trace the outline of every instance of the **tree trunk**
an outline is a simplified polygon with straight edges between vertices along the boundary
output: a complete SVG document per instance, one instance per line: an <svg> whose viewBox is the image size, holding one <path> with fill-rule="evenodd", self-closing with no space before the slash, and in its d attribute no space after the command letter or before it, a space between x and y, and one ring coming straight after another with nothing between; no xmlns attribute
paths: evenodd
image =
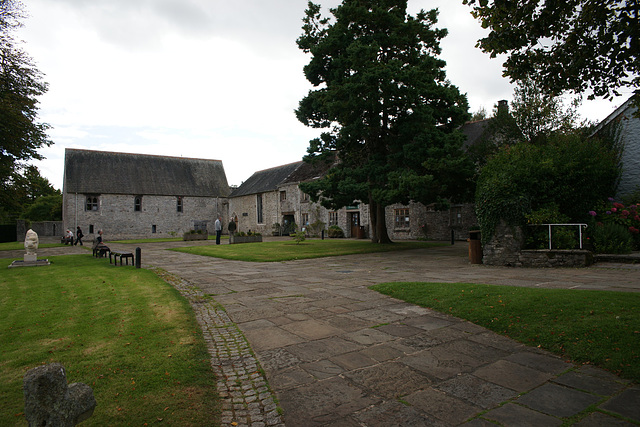
<svg viewBox="0 0 640 427"><path fill-rule="evenodd" d="M377 228L377 219L378 221L377 212L377 203L373 201L370 195L369 200L370 226L371 230L371 239L372 243L379 243Z"/></svg>
<svg viewBox="0 0 640 427"><path fill-rule="evenodd" d="M392 242L388 235L386 224L385 207L380 204L376 203L377 211L376 218L377 216L377 222L376 226L378 243L384 244L388 244L392 243Z"/></svg>

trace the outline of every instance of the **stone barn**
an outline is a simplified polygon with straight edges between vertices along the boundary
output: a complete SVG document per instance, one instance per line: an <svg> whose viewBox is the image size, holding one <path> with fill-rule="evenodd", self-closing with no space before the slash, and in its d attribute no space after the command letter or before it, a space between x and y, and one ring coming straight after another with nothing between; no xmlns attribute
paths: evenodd
<svg viewBox="0 0 640 427"><path fill-rule="evenodd" d="M81 227L88 242L102 228L106 240L181 236L185 232L192 230L207 230L213 233L213 223L219 214L227 221L228 197L230 190L222 163L218 160L201 159L70 149L66 149L63 188L63 220L65 227L75 231L77 226Z"/></svg>

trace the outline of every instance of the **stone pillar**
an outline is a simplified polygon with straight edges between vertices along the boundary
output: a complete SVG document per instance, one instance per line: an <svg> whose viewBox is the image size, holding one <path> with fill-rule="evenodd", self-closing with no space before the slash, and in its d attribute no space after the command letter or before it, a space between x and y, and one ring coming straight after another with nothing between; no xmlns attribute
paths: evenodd
<svg viewBox="0 0 640 427"><path fill-rule="evenodd" d="M66 373L63 365L59 363L54 363L48 365L40 366L29 370L24 377L23 389L25 401L25 416L30 426L46 426L71 427L91 417L96 406L96 402L92 390L88 385L81 383L75 383L67 385Z"/></svg>
<svg viewBox="0 0 640 427"><path fill-rule="evenodd" d="M502 219L496 228L494 235L489 242L483 246L483 263L486 265L509 266L521 266L520 253L524 244L524 238L522 230L519 226L509 226Z"/></svg>

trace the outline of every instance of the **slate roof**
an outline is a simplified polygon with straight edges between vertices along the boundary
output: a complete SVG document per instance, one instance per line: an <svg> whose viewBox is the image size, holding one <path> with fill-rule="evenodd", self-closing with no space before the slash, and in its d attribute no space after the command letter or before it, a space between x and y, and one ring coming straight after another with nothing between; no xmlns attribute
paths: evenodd
<svg viewBox="0 0 640 427"><path fill-rule="evenodd" d="M337 160L337 156L335 154L331 162L317 161L313 163L302 162L302 164L283 181L282 184L298 183L310 181L321 177L334 165Z"/></svg>
<svg viewBox="0 0 640 427"><path fill-rule="evenodd" d="M229 197L238 197L253 194L257 194L277 190L278 186L284 182L287 178L301 166L304 162L301 161L256 172L236 189L231 194Z"/></svg>
<svg viewBox="0 0 640 427"><path fill-rule="evenodd" d="M468 122L461 126L461 131L465 134L467 138L463 144L463 149L467 149L467 148L476 144L482 138L487 127L491 123L492 118L487 119L479 120L476 121Z"/></svg>
<svg viewBox="0 0 640 427"><path fill-rule="evenodd" d="M64 191L68 193L101 194L161 195L208 197L227 197L230 191L225 172L221 161L214 160L122 153L72 149L65 149Z"/></svg>

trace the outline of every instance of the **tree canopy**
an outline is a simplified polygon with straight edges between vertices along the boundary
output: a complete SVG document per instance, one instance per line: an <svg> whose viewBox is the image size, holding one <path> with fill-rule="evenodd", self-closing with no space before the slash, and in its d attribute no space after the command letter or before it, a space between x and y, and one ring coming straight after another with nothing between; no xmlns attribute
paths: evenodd
<svg viewBox="0 0 640 427"><path fill-rule="evenodd" d="M339 208L359 201L369 203L373 242L389 243L385 220L385 207L394 203L407 203L411 200L424 203L442 202L451 197L461 197L468 190L473 170L472 163L460 149L465 137L458 129L469 116L466 96L446 80L443 60L439 59L440 49L439 42L447 34L446 30L433 28L437 21L437 10L420 11L415 17L407 14L407 0L344 0L342 4L331 11L334 19L322 17L319 5L309 2L304 19L303 34L298 40L298 47L312 56L304 71L306 77L315 87L300 102L296 114L298 119L307 126L326 130L319 137L311 141L305 161L339 158L323 178L301 185L304 191L328 207Z"/></svg>
<svg viewBox="0 0 640 427"><path fill-rule="evenodd" d="M15 171L18 166L31 159L39 159L43 157L36 151L43 146L48 146L52 144L47 135L49 125L37 122L38 108L38 97L44 94L47 90L47 85L42 79L42 75L33 63L31 58L21 49L13 36L13 31L21 26L20 19L24 18L23 6L19 1L11 0L0 0L0 180L7 181Z"/></svg>
<svg viewBox="0 0 640 427"><path fill-rule="evenodd" d="M25 18L24 7L21 2L14 0L0 0L0 222L15 220L37 197L54 195L58 193L45 178L41 177L36 167L28 165L30 159L41 159L38 149L52 144L47 135L49 125L37 122L38 110L38 97L47 92L47 84L43 81L41 72L36 68L31 59L20 47L14 36L13 32L22 25L21 20ZM55 218L48 219L57 219L57 211L53 210Z"/></svg>
<svg viewBox="0 0 640 427"><path fill-rule="evenodd" d="M619 94L619 88L640 86L640 6L637 0L568 0L560 1L538 0L507 1L463 0L463 4L471 5L473 15L480 20L482 27L490 29L490 33L478 41L478 46L493 57L502 54L508 54L504 67L504 75L510 77L512 81L531 79L547 93L558 94L567 91L582 93L590 89L593 96L609 98Z"/></svg>

